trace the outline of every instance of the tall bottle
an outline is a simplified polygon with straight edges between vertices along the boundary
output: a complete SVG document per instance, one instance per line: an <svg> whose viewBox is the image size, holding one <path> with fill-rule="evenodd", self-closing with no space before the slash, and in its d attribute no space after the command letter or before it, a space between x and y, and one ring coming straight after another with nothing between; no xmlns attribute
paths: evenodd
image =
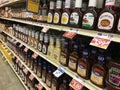
<svg viewBox="0 0 120 90"><path fill-rule="evenodd" d="M42 13L42 22L47 22L48 9L46 2L46 0L43 0Z"/></svg>
<svg viewBox="0 0 120 90"><path fill-rule="evenodd" d="M110 32L114 32L116 30L117 24L114 23L118 22L118 9L117 11L120 1L118 0L106 0L105 8L102 10L99 16L98 20L97 29L100 31Z"/></svg>
<svg viewBox="0 0 120 90"><path fill-rule="evenodd" d="M39 38L39 32L38 30L35 34L34 46L33 46L36 50L38 48Z"/></svg>
<svg viewBox="0 0 120 90"><path fill-rule="evenodd" d="M47 20L48 23L52 23L53 21L53 17L55 5L55 1L54 0L50 0L50 4L49 11L48 15Z"/></svg>
<svg viewBox="0 0 120 90"><path fill-rule="evenodd" d="M70 14L71 10L70 9L71 4L71 0L66 0L65 3L65 7L62 14L61 19L61 24L64 25L68 25L69 24Z"/></svg>
<svg viewBox="0 0 120 90"><path fill-rule="evenodd" d="M82 13L83 15L82 11L81 7L82 9L82 0L76 0L75 3L75 8L71 14L70 16L70 20L69 24L74 27L81 27L82 21Z"/></svg>
<svg viewBox="0 0 120 90"><path fill-rule="evenodd" d="M119 18L117 26L117 31L116 32L120 34L120 12L119 14Z"/></svg>
<svg viewBox="0 0 120 90"><path fill-rule="evenodd" d="M79 57L79 50L78 43L76 41L73 47L73 50L69 57L68 67L72 70L75 71L77 70L77 66Z"/></svg>
<svg viewBox="0 0 120 90"><path fill-rule="evenodd" d="M89 3L88 8L84 13L82 21L82 28L87 29L95 29L96 28L97 20L97 11L96 7L97 3L97 0L89 0Z"/></svg>
<svg viewBox="0 0 120 90"><path fill-rule="evenodd" d="M43 42L44 38L44 34L42 33L40 33L39 38L38 49L41 53L42 52Z"/></svg>
<svg viewBox="0 0 120 90"><path fill-rule="evenodd" d="M55 9L53 22L55 24L60 24L61 17L62 9L62 3L63 5L62 0L57 0L56 3L56 9Z"/></svg>
<svg viewBox="0 0 120 90"><path fill-rule="evenodd" d="M60 37L57 37L56 41L56 45L54 49L54 53L53 51L54 55L53 53L54 57L53 55L54 60L59 61L60 59L61 47Z"/></svg>
<svg viewBox="0 0 120 90"><path fill-rule="evenodd" d="M105 59L105 54L103 50L99 50L99 54L97 58L98 62L97 60L97 63L92 66L91 74L90 81L94 84L102 88L106 87L105 86L105 80L106 72Z"/></svg>

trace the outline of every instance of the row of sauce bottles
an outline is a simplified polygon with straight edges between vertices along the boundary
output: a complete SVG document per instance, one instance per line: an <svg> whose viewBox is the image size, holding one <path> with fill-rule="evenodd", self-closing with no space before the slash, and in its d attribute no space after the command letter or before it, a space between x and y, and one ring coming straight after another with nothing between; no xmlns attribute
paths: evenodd
<svg viewBox="0 0 120 90"><path fill-rule="evenodd" d="M23 19L32 20L41 22L45 22L49 23L65 25L75 27L79 27L84 29L95 30L95 29L99 31L112 32L116 32L120 33L120 19L119 21L120 13L119 14L120 1L118 0L89 0L89 2L88 2L84 0L52 0L48 1L44 0L40 2L40 5L39 14L35 14L30 12L27 12L25 8L21 9L20 10L16 9L16 6L13 10L15 16L12 17L17 17L17 16L21 18L23 17ZM25 7L25 5L23 6ZM49 6L49 8L47 7ZM15 13L14 11L15 9ZM49 5L48 4L49 2ZM17 15L16 14L17 12Z"/></svg>
<svg viewBox="0 0 120 90"><path fill-rule="evenodd" d="M53 75L53 73L57 68L39 56L37 55L29 49L17 42L12 42L15 40L8 40L9 44L7 45L9 45L11 49L15 50L15 51L18 55L23 57L23 61L27 64L30 69L33 70L36 75L40 78L42 78L42 80L47 86L51 88L51 90L75 90L73 89L69 86L69 84L72 79L72 78L67 75L68 74L63 74L63 75L57 78L57 77ZM25 71L26 68L25 68L19 60L15 57L13 59L13 66L21 77L30 90L41 90L38 86L39 84L35 77L32 77L31 73L27 70ZM82 90L89 90L85 87L84 86ZM45 88L41 89L44 90L45 90Z"/></svg>

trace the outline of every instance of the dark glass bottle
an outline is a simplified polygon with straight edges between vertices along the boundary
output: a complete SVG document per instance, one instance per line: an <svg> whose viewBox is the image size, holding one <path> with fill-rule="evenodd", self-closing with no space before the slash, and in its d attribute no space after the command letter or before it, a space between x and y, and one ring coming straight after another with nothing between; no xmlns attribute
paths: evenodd
<svg viewBox="0 0 120 90"><path fill-rule="evenodd" d="M38 59L37 68L37 75L40 79L42 76L42 61L43 59L39 57Z"/></svg>

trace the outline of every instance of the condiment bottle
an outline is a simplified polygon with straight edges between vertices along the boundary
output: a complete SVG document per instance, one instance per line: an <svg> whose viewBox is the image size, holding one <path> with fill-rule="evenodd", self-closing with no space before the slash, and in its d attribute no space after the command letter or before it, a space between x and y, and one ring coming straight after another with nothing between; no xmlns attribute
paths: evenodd
<svg viewBox="0 0 120 90"><path fill-rule="evenodd" d="M95 29L96 27L97 22L96 24L97 21L97 11L96 7L97 3L97 0L89 0L89 3L88 8L84 13L82 21L82 28L87 29Z"/></svg>
<svg viewBox="0 0 120 90"><path fill-rule="evenodd" d="M48 14L47 21L48 23L52 23L53 21L53 17L55 5L55 1L54 0L50 0L50 6Z"/></svg>
<svg viewBox="0 0 120 90"><path fill-rule="evenodd" d="M36 31L32 30L32 34L31 41L31 46L34 47L35 36L35 32Z"/></svg>
<svg viewBox="0 0 120 90"><path fill-rule="evenodd" d="M48 50L47 54L49 58L53 59L54 46L54 36L51 35L50 38L50 45L48 46Z"/></svg>
<svg viewBox="0 0 120 90"><path fill-rule="evenodd" d="M53 22L55 24L60 24L61 19L62 7L62 0L57 0L56 3L56 9L55 9Z"/></svg>
<svg viewBox="0 0 120 90"><path fill-rule="evenodd" d="M38 49L41 53L42 51L43 46L44 34L42 33L40 33L39 38Z"/></svg>
<svg viewBox="0 0 120 90"><path fill-rule="evenodd" d="M91 65L90 64L90 60L88 59L89 55L88 49L86 48L84 49L83 50L82 58L78 61L77 72L79 76L85 79L89 79L90 75Z"/></svg>
<svg viewBox="0 0 120 90"><path fill-rule="evenodd" d="M106 81L107 90L120 90L120 59L115 59L117 60L111 60L108 65L108 69Z"/></svg>
<svg viewBox="0 0 120 90"><path fill-rule="evenodd" d="M119 14L119 18L117 27L117 31L116 32L120 34L120 12Z"/></svg>
<svg viewBox="0 0 120 90"><path fill-rule="evenodd" d="M65 39L63 42L61 50L60 61L61 64L65 66L69 65L68 64L69 58L69 52L70 54L69 49L69 43L68 39Z"/></svg>
<svg viewBox="0 0 120 90"><path fill-rule="evenodd" d="M81 27L82 21L82 13L83 15L82 11L81 7L82 9L82 0L76 0L75 3L75 8L71 14L70 15L70 20L69 24L74 27Z"/></svg>
<svg viewBox="0 0 120 90"><path fill-rule="evenodd" d="M40 79L42 76L42 58L39 57L38 59L37 68L37 75Z"/></svg>
<svg viewBox="0 0 120 90"><path fill-rule="evenodd" d="M47 70L47 64L44 60L43 64L42 73L42 81L45 82L46 82Z"/></svg>
<svg viewBox="0 0 120 90"><path fill-rule="evenodd" d="M40 0L39 11L38 16L38 20L36 21L41 22L42 20L42 4Z"/></svg>
<svg viewBox="0 0 120 90"><path fill-rule="evenodd" d="M38 30L35 34L34 46L33 46L36 50L38 48L39 38L39 32Z"/></svg>
<svg viewBox="0 0 120 90"><path fill-rule="evenodd" d="M28 53L30 50L30 48L29 50L26 46L23 52L24 56L24 60L23 60L26 64L27 62Z"/></svg>
<svg viewBox="0 0 120 90"><path fill-rule="evenodd" d="M99 54L97 59L98 59L97 63L92 66L92 68L90 80L92 83L102 88L106 87L105 86L105 79L106 73L105 60L105 56L103 55L105 55L103 50L99 50Z"/></svg>
<svg viewBox="0 0 120 90"><path fill-rule="evenodd" d="M117 24L114 23L118 22L118 12L117 8L118 10L118 5L120 2L119 0L106 0L105 7L101 12L99 16L98 21L97 29L100 31L110 32L114 32L116 30Z"/></svg>
<svg viewBox="0 0 120 90"><path fill-rule="evenodd" d="M65 7L62 14L61 19L61 24L64 25L68 25L69 24L70 14L71 10L70 12L71 0L65 0Z"/></svg>
<svg viewBox="0 0 120 90"><path fill-rule="evenodd" d="M69 57L68 67L72 70L75 71L77 70L77 65L79 57L79 51L78 42L75 42L73 48L73 50Z"/></svg>
<svg viewBox="0 0 120 90"><path fill-rule="evenodd" d="M42 53L46 55L47 53L48 48L49 44L49 38L48 34L45 34L44 37L44 41L42 49Z"/></svg>
<svg viewBox="0 0 120 90"><path fill-rule="evenodd" d="M31 58L33 53L34 52L30 50L28 53L27 60L27 64L30 68L31 62Z"/></svg>
<svg viewBox="0 0 120 90"><path fill-rule="evenodd" d="M61 48L60 37L57 37L56 40L56 44L54 50L53 54L54 52L53 56L54 54L53 59L59 62L60 58Z"/></svg>
<svg viewBox="0 0 120 90"><path fill-rule="evenodd" d="M31 45L31 41L32 35L32 30L29 30L28 40L28 44Z"/></svg>
<svg viewBox="0 0 120 90"><path fill-rule="evenodd" d="M47 4L46 5L46 0L43 0L42 13L42 22L47 22L47 18L48 12L47 13L48 9Z"/></svg>

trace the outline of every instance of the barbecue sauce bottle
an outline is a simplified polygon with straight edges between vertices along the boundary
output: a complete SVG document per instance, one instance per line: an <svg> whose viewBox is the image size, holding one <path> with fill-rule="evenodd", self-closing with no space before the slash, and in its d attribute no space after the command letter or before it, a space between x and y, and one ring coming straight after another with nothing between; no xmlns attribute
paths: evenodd
<svg viewBox="0 0 120 90"><path fill-rule="evenodd" d="M81 23L82 19L81 21L82 17L82 13L83 15L82 11L81 7L82 9L82 0L76 0L75 4L75 8L71 14L70 17L70 23L69 21L70 26L77 27L82 27L80 26L82 22Z"/></svg>
<svg viewBox="0 0 120 90"><path fill-rule="evenodd" d="M69 23L70 16L70 12L71 0L66 0L65 3L65 7L62 14L61 19L61 24L64 25L68 25Z"/></svg>
<svg viewBox="0 0 120 90"><path fill-rule="evenodd" d="M97 0L89 0L89 3L88 8L84 13L82 21L82 28L87 29L95 29L96 27L97 22L96 24L97 21L97 11L96 7L97 3Z"/></svg>
<svg viewBox="0 0 120 90"><path fill-rule="evenodd" d="M62 0L57 0L56 5L56 9L55 10L53 22L55 24L60 24L61 17L62 7Z"/></svg>
<svg viewBox="0 0 120 90"><path fill-rule="evenodd" d="M114 32L116 30L117 24L114 23L118 22L118 9L117 11L118 7L117 7L120 2L119 0L106 0L105 8L102 10L99 16L98 21L97 29L100 31L110 32Z"/></svg>
<svg viewBox="0 0 120 90"><path fill-rule="evenodd" d="M55 1L54 0L50 0L50 9L48 14L47 21L48 23L52 23L53 21L53 17L55 5L54 7L55 4Z"/></svg>

